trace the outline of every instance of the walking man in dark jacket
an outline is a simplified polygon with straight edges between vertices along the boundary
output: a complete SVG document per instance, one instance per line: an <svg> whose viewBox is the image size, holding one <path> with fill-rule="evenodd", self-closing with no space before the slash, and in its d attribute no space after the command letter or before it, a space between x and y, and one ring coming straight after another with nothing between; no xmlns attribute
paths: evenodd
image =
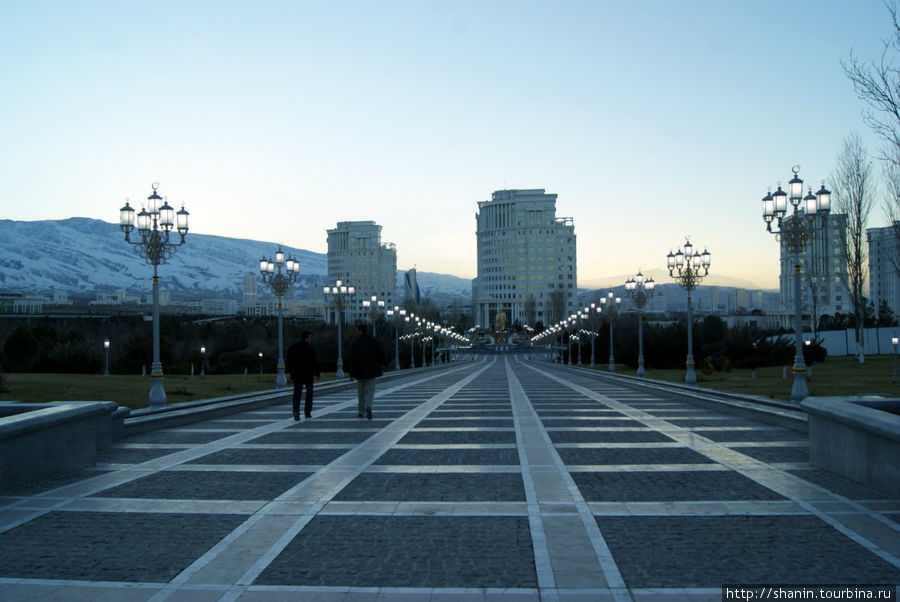
<svg viewBox="0 0 900 602"><path fill-rule="evenodd" d="M304 407L304 414L307 419L311 418L313 395L313 381L318 379L320 375L315 351L309 342L311 335L310 331L303 331L300 336L300 340L291 346L288 350L286 361L286 367L290 374L294 385L292 403L294 421L299 420L299 404L303 388L306 387L306 395Z"/></svg>
<svg viewBox="0 0 900 602"><path fill-rule="evenodd" d="M364 412L366 417L370 420L372 419L372 406L375 390L375 379L383 374L383 366L387 365L387 357L378 340L368 333L367 325L363 323L357 326L358 336L351 346L350 369L350 379L357 379L358 393L358 417L362 417Z"/></svg>

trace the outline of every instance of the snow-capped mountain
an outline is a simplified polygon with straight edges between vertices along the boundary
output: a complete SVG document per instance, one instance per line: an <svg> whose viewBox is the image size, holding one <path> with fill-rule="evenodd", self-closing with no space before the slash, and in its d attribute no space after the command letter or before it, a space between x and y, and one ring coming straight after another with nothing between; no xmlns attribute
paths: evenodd
<svg viewBox="0 0 900 602"><path fill-rule="evenodd" d="M118 224L85 218L71 218L62 220L24 221L0 220L0 291L48 295L55 291L68 293L72 297L93 297L96 293L125 291L131 294L147 294L152 276L152 266L139 256L135 246L126 244ZM257 273L260 257L273 257L277 244L271 242L189 233L185 244L159 268L160 287L178 298L241 298L244 274ZM304 297L308 286L326 281L327 272L326 255L282 245L285 254L296 258L302 267L295 290L295 296ZM467 302L471 296L471 280L448 275L418 272L418 280L423 296L462 298Z"/></svg>

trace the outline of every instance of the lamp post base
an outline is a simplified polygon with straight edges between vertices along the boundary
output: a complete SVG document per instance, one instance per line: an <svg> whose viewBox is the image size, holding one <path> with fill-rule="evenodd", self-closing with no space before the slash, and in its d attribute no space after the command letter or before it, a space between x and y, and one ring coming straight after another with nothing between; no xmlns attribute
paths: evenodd
<svg viewBox="0 0 900 602"><path fill-rule="evenodd" d="M163 377L160 373L158 376L151 374L150 378L151 382L150 390L148 398L148 406L151 408L159 408L166 405L166 395L163 388Z"/></svg>
<svg viewBox="0 0 900 602"><path fill-rule="evenodd" d="M791 400L798 403L809 396L809 392L806 382L806 368L798 369L796 366L793 368L794 380L791 391Z"/></svg>
<svg viewBox="0 0 900 602"><path fill-rule="evenodd" d="M685 383L689 385L693 386L697 384L697 378L695 373L693 361L687 364L686 370Z"/></svg>
<svg viewBox="0 0 900 602"><path fill-rule="evenodd" d="M636 374L639 377L644 377L646 376L646 372L643 358L638 359L638 368Z"/></svg>
<svg viewBox="0 0 900 602"><path fill-rule="evenodd" d="M275 383L276 388L287 388L287 383L286 379L285 370L283 366L279 366L278 369L276 378Z"/></svg>

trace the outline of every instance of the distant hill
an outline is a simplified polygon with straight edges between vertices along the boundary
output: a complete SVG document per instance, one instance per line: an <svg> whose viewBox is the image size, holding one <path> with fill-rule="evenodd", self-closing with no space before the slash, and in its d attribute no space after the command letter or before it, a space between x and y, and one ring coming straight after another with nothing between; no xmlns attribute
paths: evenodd
<svg viewBox="0 0 900 602"><path fill-rule="evenodd" d="M55 291L68 293L71 297L92 298L98 293L124 290L132 294L146 294L150 289L153 268L137 254L134 246L126 244L118 224L78 217L60 220L24 221L0 220L0 291L48 295ZM273 256L278 243L189 233L186 242L159 270L161 289L169 291L174 298L241 298L243 275L257 272L260 258ZM467 304L471 299L471 280L454 276L418 271L417 277L422 294L441 306L458 299ZM284 246L285 253L294 256L301 265L295 296L304 297L309 286L326 281L327 263L325 254Z"/></svg>

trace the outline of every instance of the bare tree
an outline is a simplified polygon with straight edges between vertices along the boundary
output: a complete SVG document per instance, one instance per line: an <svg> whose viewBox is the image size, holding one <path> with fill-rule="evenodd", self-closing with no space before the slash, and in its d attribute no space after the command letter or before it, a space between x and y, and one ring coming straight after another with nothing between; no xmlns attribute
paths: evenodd
<svg viewBox="0 0 900 602"><path fill-rule="evenodd" d="M893 158L883 164L883 180L885 187L885 216L891 225L895 241L894 252L890 259L895 271L900 272L900 148L894 148L893 153Z"/></svg>
<svg viewBox="0 0 900 602"><path fill-rule="evenodd" d="M887 144L881 158L889 162L900 160L900 100L900 67L895 65L900 48L900 24L895 0L887 0L885 4L890 14L893 30L891 37L884 41L884 48L880 57L867 62L851 54L847 62L841 62L845 74L851 82L858 96L868 107L862 112L867 125Z"/></svg>
<svg viewBox="0 0 900 602"><path fill-rule="evenodd" d="M834 172L829 180L833 185L833 203L837 213L844 213L847 217L847 234L844 243L844 256L847 262L848 288L856 317L856 339L860 364L865 362L863 349L865 305L866 301L863 295L863 288L868 272L868 255L865 243L865 230L876 192L876 183L872 175L872 166L859 135L851 134L844 139Z"/></svg>

